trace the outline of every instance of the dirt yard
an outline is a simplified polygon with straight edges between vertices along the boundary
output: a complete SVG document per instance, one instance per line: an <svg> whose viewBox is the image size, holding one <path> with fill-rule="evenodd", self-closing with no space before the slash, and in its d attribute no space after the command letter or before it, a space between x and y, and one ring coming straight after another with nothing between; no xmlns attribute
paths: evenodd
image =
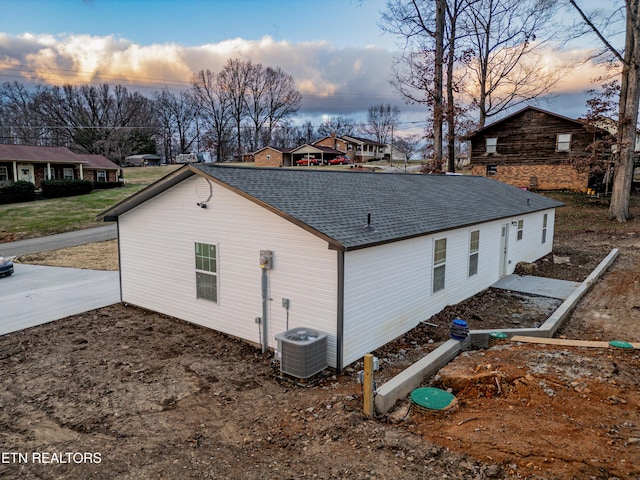
<svg viewBox="0 0 640 480"><path fill-rule="evenodd" d="M640 479L640 351L506 343L489 349L465 351L427 384L452 389L458 400L458 408L448 414L424 415L409 409L409 401L402 401L391 414L371 420L362 416L362 394L355 377L362 364L354 364L339 376L329 376L312 387L300 387L276 380L269 362L254 347L201 327L127 305L117 305L0 337L0 440L2 444L1 478L125 478L329 478L378 479L423 478L474 479L490 478L567 479ZM569 258L570 264L555 264L550 257L537 262L536 274L581 281L614 246L620 249L620 257L579 306L559 335L571 339L640 341L640 235L635 221L619 233L557 235L555 254ZM376 377L379 384L447 339L452 318L466 318L472 329L539 325L555 307L548 302L489 290L465 303L447 308L406 335L376 352L382 366ZM94 265L93 257L107 250L115 263L114 241L55 253L68 266ZM54 254L20 260L46 263Z"/></svg>

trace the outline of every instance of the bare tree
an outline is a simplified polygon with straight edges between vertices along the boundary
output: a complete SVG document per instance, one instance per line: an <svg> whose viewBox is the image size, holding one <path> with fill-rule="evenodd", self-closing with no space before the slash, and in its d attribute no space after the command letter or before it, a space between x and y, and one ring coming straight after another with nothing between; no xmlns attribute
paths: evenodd
<svg viewBox="0 0 640 480"><path fill-rule="evenodd" d="M200 114L208 128L209 134L209 143L214 146L216 159L220 162L226 158L225 151L226 141L230 134L231 112L231 101L220 84L220 77L209 70L202 70L194 75L193 82L193 90L195 100L199 107Z"/></svg>
<svg viewBox="0 0 640 480"><path fill-rule="evenodd" d="M339 116L337 117L330 118L324 121L318 126L317 130L318 136L329 136L333 134L338 136L353 135L356 128L356 124L355 121L346 117Z"/></svg>
<svg viewBox="0 0 640 480"><path fill-rule="evenodd" d="M607 50L622 66L620 89L619 109L617 135L618 155L615 168L611 200L609 210L609 217L623 223L629 219L629 205L634 168L635 144L637 133L638 111L640 99L640 0L625 0L625 41L624 52L620 53L606 38L606 32L601 31L590 18L574 0L568 1L579 14L585 23L602 42Z"/></svg>
<svg viewBox="0 0 640 480"><path fill-rule="evenodd" d="M292 76L281 70L280 67L267 67L266 72L266 82L267 88L266 92L267 114L267 130L266 134L267 142L271 140L273 129L280 125L292 116L296 114L300 107L302 99L302 96L295 87L295 82Z"/></svg>
<svg viewBox="0 0 640 480"><path fill-rule="evenodd" d="M364 131L375 139L379 143L385 144L389 143L393 130L398 125L400 114L400 110L398 106L385 105L381 103L368 107L367 123L364 127Z"/></svg>
<svg viewBox="0 0 640 480"><path fill-rule="evenodd" d="M398 137L395 141L396 146L404 152L407 160L411 159L415 154L422 150L423 146L423 136L416 134L411 134L407 135Z"/></svg>
<svg viewBox="0 0 640 480"><path fill-rule="evenodd" d="M246 95L249 86L252 64L250 61L245 62L238 59L230 59L220 73L220 85L229 99L231 115L235 123L236 133L236 154L239 160L242 154L242 123L247 111Z"/></svg>
<svg viewBox="0 0 640 480"><path fill-rule="evenodd" d="M442 159L443 117L443 81L445 18L446 0L388 0L386 9L382 14L382 20L379 25L384 30L397 36L403 40L403 55L396 63L396 76L392 83L396 88L408 101L428 105L432 110L434 158Z"/></svg>
<svg viewBox="0 0 640 480"><path fill-rule="evenodd" d="M477 0L468 2L468 9L462 25L468 40L470 49L467 64L474 77L467 92L472 98L479 111L479 128L484 127L487 119L503 112L507 109L535 99L547 93L559 80L565 70L546 68L543 56L543 49L548 48L549 40L555 32L551 28L552 20L557 12L559 3L554 0Z"/></svg>
<svg viewBox="0 0 640 480"><path fill-rule="evenodd" d="M168 132L172 132L176 137L176 153L180 154L189 152L196 138L194 129L196 121L197 111L197 107L193 97L189 92L182 91L177 94L173 94L166 87L163 90L154 92L156 108L164 125Z"/></svg>

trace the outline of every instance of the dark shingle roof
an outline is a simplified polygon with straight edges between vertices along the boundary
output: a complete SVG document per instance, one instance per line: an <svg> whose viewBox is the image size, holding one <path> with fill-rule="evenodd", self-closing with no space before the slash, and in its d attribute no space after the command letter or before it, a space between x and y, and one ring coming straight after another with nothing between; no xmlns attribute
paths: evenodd
<svg viewBox="0 0 640 480"><path fill-rule="evenodd" d="M201 174L253 201L325 239L336 249L351 250L423 235L561 206L560 202L486 178L470 176L362 173L347 171L311 170L235 167L212 164L194 164L185 166L104 212L98 218L111 220L194 174ZM369 213L371 217L371 228L366 227Z"/></svg>
<svg viewBox="0 0 640 480"><path fill-rule="evenodd" d="M347 249L358 248L436 232L561 206L561 203L543 196L482 177L466 176L362 173L340 171L262 169L208 165L193 165L197 169L234 189L267 205L288 217L334 240L338 246ZM371 213L371 228L365 228Z"/></svg>

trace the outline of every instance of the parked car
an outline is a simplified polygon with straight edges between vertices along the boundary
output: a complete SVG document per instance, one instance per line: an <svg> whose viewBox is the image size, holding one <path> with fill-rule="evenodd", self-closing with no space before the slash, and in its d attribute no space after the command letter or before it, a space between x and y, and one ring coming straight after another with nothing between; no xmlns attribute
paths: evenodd
<svg viewBox="0 0 640 480"><path fill-rule="evenodd" d="M8 258L7 258L0 256L0 276L8 276L14 273L14 271L13 262Z"/></svg>
<svg viewBox="0 0 640 480"><path fill-rule="evenodd" d="M330 162L327 162L331 165L343 165L351 163L348 156L339 156L335 158L328 161Z"/></svg>
<svg viewBox="0 0 640 480"><path fill-rule="evenodd" d="M296 161L296 165L301 166L315 165L319 165L320 163L320 159L317 159L313 157L308 157L310 158L303 158L299 160Z"/></svg>

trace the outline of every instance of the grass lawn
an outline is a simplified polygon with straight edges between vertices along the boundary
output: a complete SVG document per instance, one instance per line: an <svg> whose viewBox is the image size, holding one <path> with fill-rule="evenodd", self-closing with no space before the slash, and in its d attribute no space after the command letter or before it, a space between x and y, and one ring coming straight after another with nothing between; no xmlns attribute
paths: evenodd
<svg viewBox="0 0 640 480"><path fill-rule="evenodd" d="M138 167L124 168L127 187L104 190L95 190L89 194L72 197L40 200L34 202L0 205L0 243L101 226L105 224L95 220L97 215L106 209L140 190L149 184L175 170L179 165L158 167Z"/></svg>

